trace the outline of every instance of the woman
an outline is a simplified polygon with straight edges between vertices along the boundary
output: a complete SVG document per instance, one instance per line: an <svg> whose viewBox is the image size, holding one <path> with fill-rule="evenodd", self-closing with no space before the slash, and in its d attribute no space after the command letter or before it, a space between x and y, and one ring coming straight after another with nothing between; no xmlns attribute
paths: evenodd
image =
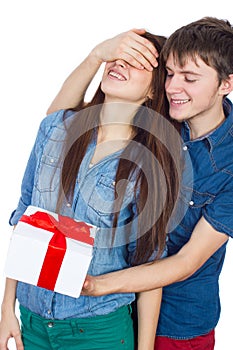
<svg viewBox="0 0 233 350"><path fill-rule="evenodd" d="M165 72L162 63L155 69L138 69L120 58L106 63L102 80L91 102L86 104L83 99L76 99L76 105L65 106L43 120L26 169L22 185L22 194L17 208L11 218L11 224L15 226L29 204L81 220L99 227L95 242L93 257L88 273L92 275L102 274L163 257L166 253L166 235L168 222L174 208L177 196L179 183L179 166L176 160L179 154L179 141L173 127L167 117L167 105L164 93ZM92 297L82 296L76 299L34 286L8 279L2 306L2 316L0 334L2 349L6 349L8 340L11 335L16 339L17 349L114 349L134 349L133 327L130 306L136 297L133 293L108 295L103 297ZM141 292L137 299L138 317L138 350L153 349L155 332L160 306L161 290ZM142 37L155 47L159 53L166 38L146 33ZM14 313L15 294L20 305L22 328L22 343L17 320Z"/></svg>

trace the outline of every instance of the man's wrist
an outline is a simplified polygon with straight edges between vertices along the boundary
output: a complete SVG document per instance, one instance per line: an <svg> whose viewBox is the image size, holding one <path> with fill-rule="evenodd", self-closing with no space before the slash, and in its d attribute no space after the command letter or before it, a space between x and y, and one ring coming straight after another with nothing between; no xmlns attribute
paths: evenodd
<svg viewBox="0 0 233 350"><path fill-rule="evenodd" d="M102 295L125 292L123 290L123 286L121 286L122 274L124 273L122 269L121 271L119 271L108 273L104 275L98 276L95 277L95 291L98 295Z"/></svg>
<svg viewBox="0 0 233 350"><path fill-rule="evenodd" d="M99 66L104 62L98 51L98 48L96 47L89 53L88 57L88 61L89 59L90 64L95 65L99 65Z"/></svg>

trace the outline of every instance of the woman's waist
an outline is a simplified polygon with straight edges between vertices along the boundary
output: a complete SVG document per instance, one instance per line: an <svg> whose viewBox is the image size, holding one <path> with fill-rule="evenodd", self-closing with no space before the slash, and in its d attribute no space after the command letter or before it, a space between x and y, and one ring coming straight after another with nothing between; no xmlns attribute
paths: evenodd
<svg viewBox="0 0 233 350"><path fill-rule="evenodd" d="M75 298L25 283L21 282L18 282L17 289L17 297L19 304L33 312L47 319L55 319L84 318L94 317L100 315L105 315L115 311L122 306L131 304L135 297L134 293L125 293L111 294L98 297L80 296L79 298Z"/></svg>

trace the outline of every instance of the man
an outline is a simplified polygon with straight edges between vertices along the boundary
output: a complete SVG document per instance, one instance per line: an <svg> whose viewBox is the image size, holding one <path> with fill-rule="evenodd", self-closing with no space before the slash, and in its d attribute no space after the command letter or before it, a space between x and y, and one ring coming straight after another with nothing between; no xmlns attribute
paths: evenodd
<svg viewBox="0 0 233 350"><path fill-rule="evenodd" d="M149 264L98 277L87 277L84 292L93 295L100 295L108 293L149 290L165 285L155 346L155 350L192 349L214 349L214 330L220 317L220 306L218 282L224 259L228 238L233 236L233 217L232 213L233 201L233 111L232 104L226 97L233 89L233 29L229 22L212 18L205 18L178 29L167 41L163 50L163 56L166 62L167 76L165 87L170 107L170 117L182 123L183 152L189 152L193 166L193 188L185 188L184 202L190 193L189 207L180 223L169 233L168 248L169 257Z"/></svg>

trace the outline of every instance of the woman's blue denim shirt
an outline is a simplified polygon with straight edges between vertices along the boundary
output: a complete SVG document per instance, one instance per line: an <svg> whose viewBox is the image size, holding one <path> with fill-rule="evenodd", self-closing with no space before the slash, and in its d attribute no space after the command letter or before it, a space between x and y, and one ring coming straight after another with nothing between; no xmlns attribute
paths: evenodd
<svg viewBox="0 0 233 350"><path fill-rule="evenodd" d="M224 104L226 118L223 124L210 134L195 140L190 140L190 131L186 122L183 129L184 153L188 152L192 162L193 181L192 186L183 189L182 200L183 204L187 206L187 210L179 225L170 232L168 242L168 255L174 255L189 240L196 224L202 216L207 220L214 229L233 238L233 111L231 102L227 99ZM181 339L190 338L206 334L216 327L220 314L219 283L219 277L225 257L226 243L216 251L199 270L186 280L168 286L163 289L163 297L158 327L156 334Z"/></svg>
<svg viewBox="0 0 233 350"><path fill-rule="evenodd" d="M111 242L111 228L113 216L111 212L114 199L115 176L119 160L120 151L106 157L95 165L90 167L90 162L94 153L96 141L94 140L90 145L81 164L77 179L73 203L66 202L61 213L100 227L96 236L92 260L88 271L89 275L98 275L129 267L136 245L133 235L127 236L124 231L127 227L127 222L132 215L132 211L135 206L132 189L134 185L133 181L128 183L124 201L120 212L114 247L110 250ZM29 204L55 212L57 200L61 166L60 165L60 156L66 132L63 120L64 111L59 111L46 117L42 122L24 174L21 189L21 196L17 208L13 213L9 224L16 225ZM17 298L20 304L43 317L59 319L78 317L90 317L109 313L124 305L130 304L135 298L134 293L114 294L98 297L81 296L77 298L67 296L25 283L17 282ZM73 117L75 113L71 113L66 120L66 126Z"/></svg>

